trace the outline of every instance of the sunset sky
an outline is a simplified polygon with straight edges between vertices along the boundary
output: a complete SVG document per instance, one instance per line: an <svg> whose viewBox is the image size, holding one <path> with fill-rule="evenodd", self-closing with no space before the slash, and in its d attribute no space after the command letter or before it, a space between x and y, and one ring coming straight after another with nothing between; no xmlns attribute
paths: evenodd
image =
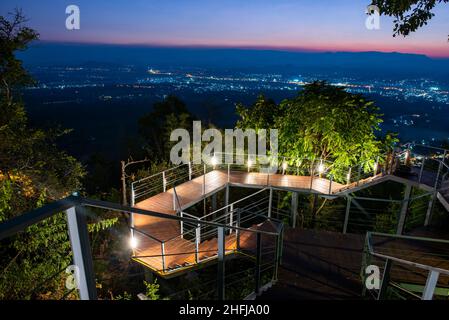
<svg viewBox="0 0 449 320"><path fill-rule="evenodd" d="M434 57L449 57L449 4L440 4L435 11L436 15L429 24L405 39L401 37L392 38L392 18L381 17L380 30L366 30L365 25L365 9L370 0L240 0L170 0L166 1L152 0L76 0L72 1L46 0L2 0L0 4L0 11L3 15L17 7L22 8L29 19L29 25L39 31L42 40L65 42L184 46L233 47L323 51L373 51L419 53ZM81 13L81 30L68 31L65 27L65 7L71 4L79 5Z"/></svg>

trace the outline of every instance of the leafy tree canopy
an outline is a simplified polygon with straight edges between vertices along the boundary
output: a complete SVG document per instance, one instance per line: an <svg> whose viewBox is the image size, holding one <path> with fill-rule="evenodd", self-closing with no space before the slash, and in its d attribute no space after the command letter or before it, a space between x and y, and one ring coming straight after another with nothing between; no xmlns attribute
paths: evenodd
<svg viewBox="0 0 449 320"><path fill-rule="evenodd" d="M395 140L394 136L388 135L383 142L375 137L382 120L377 108L372 101L366 99L360 95L348 93L342 88L320 81L306 85L295 98L287 99L277 104L261 95L252 106L246 107L241 104L237 106L237 112L240 117L236 127L261 129L279 129L279 155L294 159L320 159L332 161L334 170L363 163L367 166L373 166L377 156L384 152L386 147L392 144Z"/></svg>
<svg viewBox="0 0 449 320"><path fill-rule="evenodd" d="M19 90L25 85L32 83L32 79L16 57L17 51L26 49L30 42L39 38L35 31L24 26L26 20L21 11L17 10L8 17L0 16L0 223L54 200L62 198L81 188L81 179L84 175L84 169L78 161L56 147L55 140L61 133L49 132L29 127L24 106L21 99ZM2 242L0 246L0 299L54 298L61 297L64 293L64 281L61 272L71 263L70 246L66 224L65 214L60 213L28 228L23 232ZM118 220L114 218L100 222L94 221L89 227L91 232L109 227Z"/></svg>
<svg viewBox="0 0 449 320"><path fill-rule="evenodd" d="M144 148L151 157L157 159L166 159L169 154L172 145L170 142L170 135L173 130L179 128L183 128L188 130L192 128L193 115L188 110L184 102L174 95L169 95L162 101L155 103L151 112L143 116L139 121L139 132L144 141Z"/></svg>
<svg viewBox="0 0 449 320"><path fill-rule="evenodd" d="M441 3L448 3L449 0L373 0L371 4L378 6L381 14L391 16L395 18L394 23L394 32L393 36L400 35L407 36L411 33L426 25L434 15L433 10L435 6Z"/></svg>

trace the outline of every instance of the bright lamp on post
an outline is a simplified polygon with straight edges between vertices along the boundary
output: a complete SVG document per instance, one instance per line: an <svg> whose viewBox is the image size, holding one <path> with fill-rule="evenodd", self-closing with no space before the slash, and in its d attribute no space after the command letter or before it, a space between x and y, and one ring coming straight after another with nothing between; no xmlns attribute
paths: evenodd
<svg viewBox="0 0 449 320"><path fill-rule="evenodd" d="M320 174L324 173L325 169L325 167L323 163L320 163L318 167L318 171Z"/></svg>
<svg viewBox="0 0 449 320"><path fill-rule="evenodd" d="M132 249L136 249L138 244L137 239L133 236L131 236L130 242L130 246Z"/></svg>
<svg viewBox="0 0 449 320"><path fill-rule="evenodd" d="M214 165L214 167L218 164L218 160L216 156L213 156L211 159L211 163L213 167Z"/></svg>

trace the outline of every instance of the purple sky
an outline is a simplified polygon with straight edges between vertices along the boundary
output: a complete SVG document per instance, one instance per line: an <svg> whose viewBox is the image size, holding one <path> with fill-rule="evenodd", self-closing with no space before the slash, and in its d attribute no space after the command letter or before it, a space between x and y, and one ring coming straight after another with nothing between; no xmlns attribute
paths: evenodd
<svg viewBox="0 0 449 320"><path fill-rule="evenodd" d="M435 11L436 15L429 24L405 39L392 37L392 18L381 17L381 29L372 31L365 29L365 8L369 0L239 0L75 0L71 1L49 0L1 0L0 11L2 15L16 7L22 8L30 20L29 25L39 31L42 40L69 42L187 46L249 47L328 51L393 51L424 54L435 57L449 57L449 4L440 4ZM81 29L74 31L65 30L65 7L71 4L79 5L81 13Z"/></svg>

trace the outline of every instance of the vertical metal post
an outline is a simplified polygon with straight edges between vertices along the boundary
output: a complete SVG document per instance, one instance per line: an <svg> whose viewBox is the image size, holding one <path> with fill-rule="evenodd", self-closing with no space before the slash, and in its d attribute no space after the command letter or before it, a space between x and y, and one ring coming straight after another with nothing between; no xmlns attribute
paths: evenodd
<svg viewBox="0 0 449 320"><path fill-rule="evenodd" d="M133 207L135 204L135 195L134 184L131 184L131 206Z"/></svg>
<svg viewBox="0 0 449 320"><path fill-rule="evenodd" d="M256 235L256 256L255 275L255 294L258 295L260 294L260 282L261 264L262 250L261 233L257 232Z"/></svg>
<svg viewBox="0 0 449 320"><path fill-rule="evenodd" d="M425 221L424 226L428 226L431 222L432 217L432 213L436 197L437 197L437 193L435 190L432 195L428 204L428 208L427 208Z"/></svg>
<svg viewBox="0 0 449 320"><path fill-rule="evenodd" d="M418 183L421 183L421 181L423 173L425 163L426 159L426 157L423 157L423 158L420 170L419 175Z"/></svg>
<svg viewBox="0 0 449 320"><path fill-rule="evenodd" d="M230 165L228 162L227 171L227 181L229 184L230 180Z"/></svg>
<svg viewBox="0 0 449 320"><path fill-rule="evenodd" d="M269 197L268 212L268 216L270 219L272 212L272 206L273 192L273 188L270 188L269 193Z"/></svg>
<svg viewBox="0 0 449 320"><path fill-rule="evenodd" d="M135 195L134 184L131 184L131 207L134 207L135 205ZM130 225L132 229L134 226L134 213L130 213ZM131 237L135 236L134 235L134 231L135 230L131 229Z"/></svg>
<svg viewBox="0 0 449 320"><path fill-rule="evenodd" d="M203 196L205 195L206 191L206 170L207 172L206 164L204 164L203 180L202 192Z"/></svg>
<svg viewBox="0 0 449 320"><path fill-rule="evenodd" d="M181 238L183 238L183 228L184 222L182 219L180 222L180 226ZM183 212L181 209L180 213L180 217L183 218Z"/></svg>
<svg viewBox="0 0 449 320"><path fill-rule="evenodd" d="M330 180L328 194L330 195L332 192L332 187L333 177L334 176L330 175L330 179L328 180Z"/></svg>
<svg viewBox="0 0 449 320"><path fill-rule="evenodd" d="M97 299L96 285L94 275L92 256L89 240L86 216L79 207L73 207L65 211L67 219L70 240L74 263L76 267L75 273L77 286L79 291L80 299L83 300L93 300Z"/></svg>
<svg viewBox="0 0 449 320"><path fill-rule="evenodd" d="M229 218L229 224L232 228L233 224L233 220L234 208L234 204L232 204L230 205ZM229 234L231 234L233 230L230 227L229 232Z"/></svg>
<svg viewBox="0 0 449 320"><path fill-rule="evenodd" d="M217 282L217 286L218 300L224 300L225 298L225 231L223 227L219 227L217 228L218 240L218 267Z"/></svg>
<svg viewBox="0 0 449 320"><path fill-rule="evenodd" d="M352 197L348 196L347 199L347 204L346 208L345 217L343 228L343 234L346 234L347 230L347 226L348 226L350 210L352 202Z"/></svg>
<svg viewBox="0 0 449 320"><path fill-rule="evenodd" d="M236 247L238 251L240 248L240 230L238 229L236 229ZM241 213L240 209L237 209L236 213L237 215L237 219L236 226L239 227L240 227Z"/></svg>
<svg viewBox="0 0 449 320"><path fill-rule="evenodd" d="M176 211L177 211L176 196L176 191L174 187L173 189L173 198L172 196L173 204L173 210ZM178 208L179 210L182 208Z"/></svg>
<svg viewBox="0 0 449 320"><path fill-rule="evenodd" d="M230 192L229 188L229 184L227 184L225 190L225 207L227 207L229 203L229 192Z"/></svg>
<svg viewBox="0 0 449 320"><path fill-rule="evenodd" d="M195 243L195 262L198 263L199 263L199 248L201 233L201 228L199 225L196 229L195 234L196 232Z"/></svg>
<svg viewBox="0 0 449 320"><path fill-rule="evenodd" d="M432 300L439 276L439 272L432 270L431 270L428 275L424 289L422 297L422 300Z"/></svg>
<svg viewBox="0 0 449 320"><path fill-rule="evenodd" d="M435 182L434 189L435 191L438 190L438 182L441 172L441 171L443 168L443 163L441 162L440 161L437 174Z"/></svg>
<svg viewBox="0 0 449 320"><path fill-rule="evenodd" d="M392 261L389 259L387 259L385 263L383 275L378 295L377 300L382 300L385 296L387 292L388 287L390 280L390 272L392 264Z"/></svg>
<svg viewBox="0 0 449 320"><path fill-rule="evenodd" d="M296 219L298 207L298 193L296 192L292 192L292 198L291 209L292 223L292 227L295 228L296 226Z"/></svg>
<svg viewBox="0 0 449 320"><path fill-rule="evenodd" d="M162 172L163 192L166 192L167 184L165 171Z"/></svg>
<svg viewBox="0 0 449 320"><path fill-rule="evenodd" d="M192 164L190 160L188 163L189 179L189 181L192 180Z"/></svg>
<svg viewBox="0 0 449 320"><path fill-rule="evenodd" d="M165 243L163 242L161 242L161 252L162 266L162 270L164 273L166 268L165 255Z"/></svg>
<svg viewBox="0 0 449 320"><path fill-rule="evenodd" d="M404 196L400 213L398 221L397 232L395 233L399 235L402 234L404 228L410 200L411 192L412 188L410 184L407 184L404 192Z"/></svg>

